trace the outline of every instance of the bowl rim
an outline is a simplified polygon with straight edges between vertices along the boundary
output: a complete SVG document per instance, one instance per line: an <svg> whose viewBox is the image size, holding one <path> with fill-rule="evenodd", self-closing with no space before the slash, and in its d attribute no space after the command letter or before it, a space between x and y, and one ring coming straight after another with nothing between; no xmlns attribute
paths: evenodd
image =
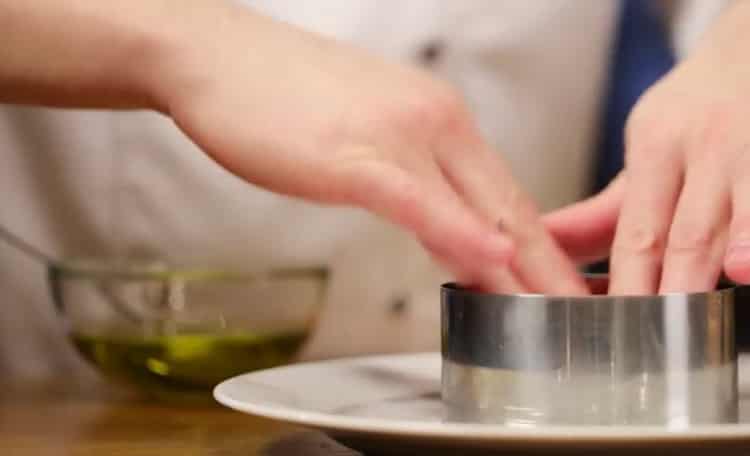
<svg viewBox="0 0 750 456"><path fill-rule="evenodd" d="M189 267L164 265L135 260L128 260L117 265L114 260L77 258L48 264L48 273L59 280L76 279L150 280L177 280L194 282L209 281L234 281L255 282L294 279L307 279L325 281L330 277L330 269L326 266L272 267L255 271L242 271L234 269L224 269L220 267Z"/></svg>

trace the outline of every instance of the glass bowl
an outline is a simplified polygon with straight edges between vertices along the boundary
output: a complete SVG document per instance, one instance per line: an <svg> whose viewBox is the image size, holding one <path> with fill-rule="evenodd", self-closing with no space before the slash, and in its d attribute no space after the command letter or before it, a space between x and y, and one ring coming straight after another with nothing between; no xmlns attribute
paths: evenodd
<svg viewBox="0 0 750 456"><path fill-rule="evenodd" d="M108 377L164 399L209 399L212 388L222 380L246 372L292 363L312 331L322 306L328 281L326 268L277 269L256 274L238 273L228 271L166 268L157 264L119 264L90 261L76 261L48 266L48 276L54 302L64 317L70 339L82 356Z"/></svg>

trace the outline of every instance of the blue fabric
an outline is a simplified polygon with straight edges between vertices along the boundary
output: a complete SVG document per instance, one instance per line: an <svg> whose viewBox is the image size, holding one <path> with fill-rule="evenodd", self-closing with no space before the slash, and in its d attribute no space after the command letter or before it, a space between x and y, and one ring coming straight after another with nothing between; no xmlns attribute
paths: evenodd
<svg viewBox="0 0 750 456"><path fill-rule="evenodd" d="M619 28L614 44L606 102L604 108L594 191L599 191L611 181L623 167L624 149L624 126L629 113L641 94L666 73L675 64L675 57L671 47L669 34L663 20L653 9L656 2L649 0L622 0Z"/></svg>
<svg viewBox="0 0 750 456"><path fill-rule="evenodd" d="M656 2L648 0L622 0L618 29L613 48L608 85L600 130L601 134L597 152L597 163L593 190L597 192L603 189L622 170L624 163L624 130L628 115L639 98L649 87L669 71L675 62L675 57L672 51L668 31L660 16L652 10ZM592 265L588 269L592 272L608 272L608 261Z"/></svg>

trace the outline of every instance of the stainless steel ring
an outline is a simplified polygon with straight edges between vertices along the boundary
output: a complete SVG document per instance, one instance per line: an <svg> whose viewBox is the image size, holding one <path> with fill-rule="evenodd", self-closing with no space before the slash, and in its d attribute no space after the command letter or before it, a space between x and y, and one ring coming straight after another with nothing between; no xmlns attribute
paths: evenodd
<svg viewBox="0 0 750 456"><path fill-rule="evenodd" d="M442 315L443 397L450 419L523 425L628 424L661 424L673 426L737 421L737 381L734 330L734 300L738 288L728 287L707 293L631 296L550 297L539 295L499 295L480 293L446 283L442 288ZM606 276L588 276L591 288L606 289Z"/></svg>

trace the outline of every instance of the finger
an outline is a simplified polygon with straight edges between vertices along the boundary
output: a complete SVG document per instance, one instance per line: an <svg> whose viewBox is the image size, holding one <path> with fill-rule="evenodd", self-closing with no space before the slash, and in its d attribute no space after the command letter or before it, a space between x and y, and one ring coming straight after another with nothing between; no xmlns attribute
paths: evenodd
<svg viewBox="0 0 750 456"><path fill-rule="evenodd" d="M514 249L508 238L491 227L475 215L444 180L436 166L427 164L420 169L408 171L396 166L379 164L350 174L354 202L414 232L422 244L442 258L446 258L452 265L451 271L461 271L469 276L476 276L481 267L500 267L508 263Z"/></svg>
<svg viewBox="0 0 750 456"><path fill-rule="evenodd" d="M653 294L658 290L663 254L668 233L675 207L682 183L682 163L676 154L668 154L658 149L655 154L643 160L635 160L627 167L627 185L613 243L610 264L610 294ZM640 157L645 151L639 150L634 152Z"/></svg>
<svg viewBox="0 0 750 456"><path fill-rule="evenodd" d="M434 252L430 252L434 261L442 266L456 278L456 281L466 287L489 293L508 294L515 293L515 294L528 292L527 288L516 279L507 267L486 268L469 274L464 270L457 270L453 261L439 255Z"/></svg>
<svg viewBox="0 0 750 456"><path fill-rule="evenodd" d="M727 237L727 228L730 218L730 185L721 169L706 163L690 164L686 172L684 185L678 201L668 237L661 277L660 292L699 292L711 290L715 287L721 272Z"/></svg>
<svg viewBox="0 0 750 456"><path fill-rule="evenodd" d="M520 281L516 279L508 268L508 262L499 263L492 261L482 263L471 257L458 258L448 250L444 242L434 246L427 240L422 240L423 244L442 265L452 272L459 282L485 292L496 293L524 293L529 291ZM459 206L465 210L471 210L445 179L435 163L424 166L419 172L434 196L446 204Z"/></svg>
<svg viewBox="0 0 750 456"><path fill-rule="evenodd" d="M732 182L731 210L732 214L729 231L724 268L727 275L733 281L744 284L750 284L750 180L739 177Z"/></svg>
<svg viewBox="0 0 750 456"><path fill-rule="evenodd" d="M556 244L542 224L535 206L531 200L525 196L508 171L501 158L481 144L475 144L473 150L459 156L454 150L439 157L441 169L457 192L490 223L499 223L501 227L513 240L515 251L512 264L514 273L521 282L535 292L562 295L575 295L586 294L587 290L574 265Z"/></svg>
<svg viewBox="0 0 750 456"><path fill-rule="evenodd" d="M590 198L547 214L543 218L543 222L552 236L566 253L575 261L580 264L587 264L607 258L609 254L614 237L617 221L623 198L625 186L625 174L621 174L601 192Z"/></svg>
<svg viewBox="0 0 750 456"><path fill-rule="evenodd" d="M478 288L482 291L491 293L508 294L514 294L529 293L529 288L523 284L518 279L508 267L500 267L484 271L479 277Z"/></svg>

